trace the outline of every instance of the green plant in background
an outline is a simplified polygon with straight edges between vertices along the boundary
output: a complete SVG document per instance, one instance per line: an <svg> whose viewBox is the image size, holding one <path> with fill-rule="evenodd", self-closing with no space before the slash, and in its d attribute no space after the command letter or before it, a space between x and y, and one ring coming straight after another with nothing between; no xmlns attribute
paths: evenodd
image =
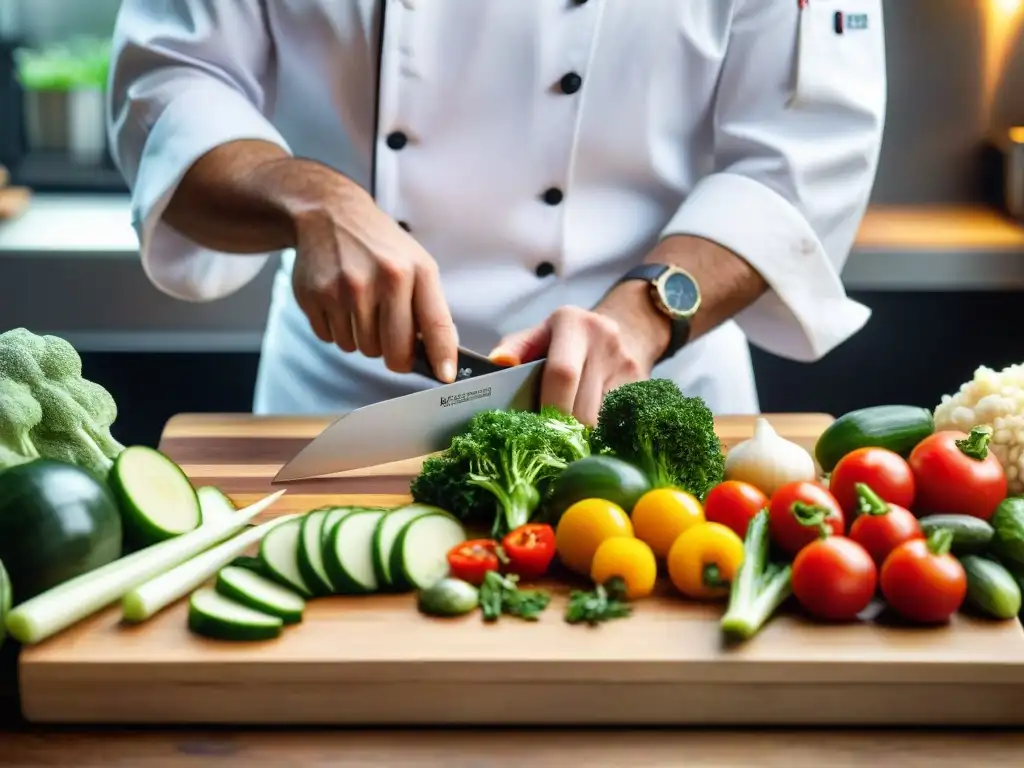
<svg viewBox="0 0 1024 768"><path fill-rule="evenodd" d="M111 55L111 43L109 39L87 38L77 38L37 49L23 48L15 52L18 80L24 89L37 91L50 90L64 91L79 90L102 90L106 87Z"/></svg>

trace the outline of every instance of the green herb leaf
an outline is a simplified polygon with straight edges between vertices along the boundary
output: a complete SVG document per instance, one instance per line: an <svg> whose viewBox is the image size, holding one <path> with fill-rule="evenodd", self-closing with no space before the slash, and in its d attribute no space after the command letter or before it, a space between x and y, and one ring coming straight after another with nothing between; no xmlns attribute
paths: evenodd
<svg viewBox="0 0 1024 768"><path fill-rule="evenodd" d="M480 603L485 621L495 621L503 614L535 622L550 603L551 595L543 590L519 590L518 585L518 577L512 574L504 576L495 571L490 571L486 575L480 590Z"/></svg>
<svg viewBox="0 0 1024 768"><path fill-rule="evenodd" d="M631 616L632 606L623 599L625 592L625 585L621 579L613 578L605 585L599 584L592 592L575 590L571 594L565 617L566 622L573 624L585 623L593 627L601 622Z"/></svg>

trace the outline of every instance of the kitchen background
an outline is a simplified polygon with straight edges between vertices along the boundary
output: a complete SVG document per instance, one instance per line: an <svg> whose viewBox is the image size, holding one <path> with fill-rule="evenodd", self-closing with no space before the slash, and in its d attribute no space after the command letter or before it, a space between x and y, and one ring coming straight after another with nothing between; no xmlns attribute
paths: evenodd
<svg viewBox="0 0 1024 768"><path fill-rule="evenodd" d="M869 213L844 277L853 296L873 309L868 328L818 364L798 364L753 351L763 410L839 412L884 401L933 406L944 392L951 392L981 364L997 367L1024 360L1024 323L1024 227L1014 220L1024 183L1004 168L1016 168L1009 127L1024 123L1024 0L889 0L885 1L890 99L881 165ZM126 442L155 442L166 418L180 411L248 411L270 286L270 269L240 293L216 304L198 306L175 302L150 288L139 268L122 185L106 159L90 142L89 100L24 101L0 62L0 162L11 168L12 184L33 188L29 209L0 226L0 330L18 326L64 335L82 351L87 375L109 387L122 406L116 433ZM119 0L0 0L0 41L43 47L90 35L103 39L110 31ZM42 135L31 126L38 115L61 115L59 135Z"/></svg>

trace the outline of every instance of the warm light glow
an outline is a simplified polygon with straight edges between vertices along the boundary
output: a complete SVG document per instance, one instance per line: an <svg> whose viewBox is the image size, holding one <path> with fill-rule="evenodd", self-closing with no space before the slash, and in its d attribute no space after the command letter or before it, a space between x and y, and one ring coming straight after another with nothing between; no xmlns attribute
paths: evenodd
<svg viewBox="0 0 1024 768"><path fill-rule="evenodd" d="M1024 0L981 0L980 4L983 18L984 50L983 90L984 106L987 111L991 109L1003 74L1019 34L1024 16Z"/></svg>

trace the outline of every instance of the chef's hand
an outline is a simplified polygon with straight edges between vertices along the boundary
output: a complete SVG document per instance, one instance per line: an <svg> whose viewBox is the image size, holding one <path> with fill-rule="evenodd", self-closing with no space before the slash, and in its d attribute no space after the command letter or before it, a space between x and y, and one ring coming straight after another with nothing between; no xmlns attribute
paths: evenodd
<svg viewBox="0 0 1024 768"><path fill-rule="evenodd" d="M420 333L437 377L446 382L455 381L457 353L457 333L443 292L436 262L411 236L381 211L364 189L352 184L341 191L337 199L322 208L297 217L297 244L293 280L294 294L318 338L349 352L359 351L370 357L383 357L388 369L398 372L411 371L416 333Z"/></svg>
<svg viewBox="0 0 1024 768"><path fill-rule="evenodd" d="M654 365L668 344L670 329L666 318L658 316L645 295L635 296L637 283L624 285L622 290L616 289L594 311L572 306L559 307L544 323L503 338L491 354L491 359L509 364L519 364L546 356L541 385L541 404L555 406L591 426L596 424L599 409L606 393L623 384L649 378Z"/></svg>

